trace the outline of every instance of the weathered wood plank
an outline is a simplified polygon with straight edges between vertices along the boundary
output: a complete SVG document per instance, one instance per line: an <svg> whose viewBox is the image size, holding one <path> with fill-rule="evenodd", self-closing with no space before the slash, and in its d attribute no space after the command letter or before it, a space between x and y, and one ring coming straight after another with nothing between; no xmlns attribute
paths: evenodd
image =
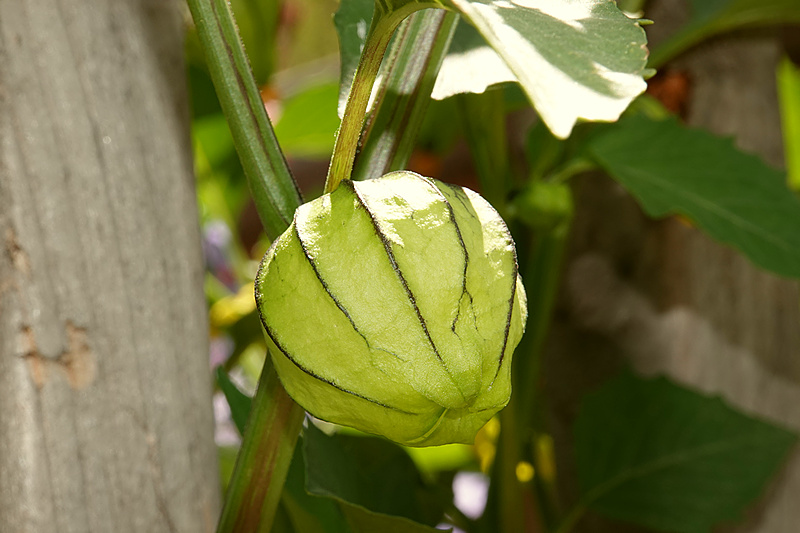
<svg viewBox="0 0 800 533"><path fill-rule="evenodd" d="M217 464L213 436L202 264L189 141L180 1L0 0L0 518L4 532L212 531L219 507Z"/></svg>

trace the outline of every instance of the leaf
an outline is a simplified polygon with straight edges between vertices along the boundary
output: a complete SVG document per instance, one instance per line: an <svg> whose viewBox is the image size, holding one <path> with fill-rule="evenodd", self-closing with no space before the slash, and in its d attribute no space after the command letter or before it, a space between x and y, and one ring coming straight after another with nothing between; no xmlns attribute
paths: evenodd
<svg viewBox="0 0 800 533"><path fill-rule="evenodd" d="M447 529L443 530L420 524L405 518L385 515L371 512L360 507L342 503L341 506L342 511L354 533L373 533L377 532L386 533L441 533L444 531L452 531L452 529Z"/></svg>
<svg viewBox="0 0 800 533"><path fill-rule="evenodd" d="M238 389L231 381L223 367L219 366L216 372L217 378L217 382L224 395L231 409L231 416L240 434L243 435L249 414L252 400Z"/></svg>
<svg viewBox="0 0 800 533"><path fill-rule="evenodd" d="M296 531L308 533L437 533L441 531L412 521L404 517L392 516L371 511L358 504L349 502L327 491L324 495L316 493L310 487L315 476L330 469L338 473L341 465L334 462L341 458L335 454L339 448L336 443L337 437L328 437L313 425L309 424L295 449L282 498L282 502ZM379 485L392 485L395 480L389 472L375 473L373 478L359 480L369 490ZM333 454L329 454L326 445L333 443ZM347 463L351 466L354 458L348 456ZM360 472L360 468L357 464L351 472ZM345 478L350 478L350 472L344 472ZM309 447L309 441L317 441ZM321 454L325 457L309 457ZM368 438L373 442L381 439ZM318 463L316 459L322 459L323 463ZM385 503L392 506L392 502ZM328 479L324 473L323 478ZM313 451L309 454L310 447Z"/></svg>
<svg viewBox="0 0 800 533"><path fill-rule="evenodd" d="M800 191L800 69L784 56L778 68L777 79L783 134L785 155L789 186L796 191Z"/></svg>
<svg viewBox="0 0 800 533"><path fill-rule="evenodd" d="M304 433L304 457L306 464L306 487L310 494L329 497L378 514L391 515L434 525L442 518L442 508L435 505L436 497L429 494L413 461L402 448L384 439L339 434L329 437L310 423Z"/></svg>
<svg viewBox="0 0 800 533"><path fill-rule="evenodd" d="M466 24L459 24L459 35L443 68L444 73L434 89L433 97L439 99L464 92L484 92L488 86L507 81L518 81L549 128L560 138L567 138L577 119L613 121L646 86L643 77L647 55L645 34L635 21L625 16L611 0L516 0L512 3L489 0L445 0L444 4L460 13L476 28L477 32ZM372 15L373 0L343 0L335 19L340 38L342 61L342 84L339 107L349 91L349 87Z"/></svg>
<svg viewBox="0 0 800 533"><path fill-rule="evenodd" d="M314 496L308 493L305 488L306 470L303 449L304 438L300 437L295 448L285 484L281 502L289 515L290 519L296 530L305 533L347 533L351 531L336 501L328 498Z"/></svg>
<svg viewBox="0 0 800 533"><path fill-rule="evenodd" d="M521 85L541 117L558 138L567 138L578 119L594 121L615 121L633 99L645 90L646 85L643 79L647 55L645 34L635 21L625 16L611 0L517 0L513 3L488 0L447 0L450 4L472 23L504 61Z"/></svg>
<svg viewBox="0 0 800 533"><path fill-rule="evenodd" d="M443 63L432 92L431 97L437 100L442 100L457 94L470 93L483 93L491 86L507 82L514 82L518 80L503 60L488 44L478 31L470 24L461 19L458 23L455 34Z"/></svg>
<svg viewBox="0 0 800 533"><path fill-rule="evenodd" d="M693 533L705 532L718 522L737 518L745 506L760 494L767 480L774 474L797 439L787 431L736 412L717 398L706 397L672 383L663 378L644 380L627 373L584 397L575 427L576 453L579 480L583 491L583 504L606 515L665 531Z"/></svg>
<svg viewBox="0 0 800 533"><path fill-rule="evenodd" d="M690 19L675 33L669 39L654 50L649 65L657 68L692 46L714 35L740 28L800 22L800 3L796 0L690 0L691 14Z"/></svg>
<svg viewBox="0 0 800 533"><path fill-rule="evenodd" d="M712 237L739 250L759 266L785 276L800 278L800 201L788 190L782 173L767 166L758 157L738 151L731 140L716 137L704 131L685 128L674 119L659 121L634 115L606 128L606 132L595 137L589 144L590 155L615 179L627 188L638 200L649 216L660 217L670 214L680 214L689 218Z"/></svg>
<svg viewBox="0 0 800 533"><path fill-rule="evenodd" d="M323 83L308 88L284 100L282 113L275 126L275 133L281 148L287 155L301 157L315 157L328 158L333 148L335 136L340 121L336 112L338 101L338 83Z"/></svg>

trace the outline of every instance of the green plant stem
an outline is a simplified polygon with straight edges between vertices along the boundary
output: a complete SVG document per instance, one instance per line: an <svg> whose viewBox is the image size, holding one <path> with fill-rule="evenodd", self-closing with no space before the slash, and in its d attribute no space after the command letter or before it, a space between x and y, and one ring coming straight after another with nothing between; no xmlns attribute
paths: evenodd
<svg viewBox="0 0 800 533"><path fill-rule="evenodd" d="M498 487L495 494L500 532L531 531L531 525L525 522L522 512L524 490L529 490L516 479L516 466L520 461L529 459L528 455L523 453L522 443L530 442L531 459L536 471L534 483L537 506L533 519L539 522L532 527L536 531L544 531L555 522L557 514L554 482L543 478L541 465L546 458L537 457L537 441L542 432L543 409L540 374L542 351L552 316L569 225L567 221L553 230L543 231L531 240L529 252L523 261L523 273L529 304L529 319L524 336L514 355L514 391L510 404L501 412L501 431L499 439L497 460L491 481Z"/></svg>
<svg viewBox="0 0 800 533"><path fill-rule="evenodd" d="M253 401L242 444L236 463L217 530L218 533L253 532L269 532L271 528L305 412L287 394L280 383L276 373L268 358L261 375L257 391Z"/></svg>
<svg viewBox="0 0 800 533"><path fill-rule="evenodd" d="M465 134L481 188L481 194L504 216L509 177L509 157L505 121L506 117L504 95L502 89L492 89L480 94L464 94L456 97L465 127Z"/></svg>
<svg viewBox="0 0 800 533"><path fill-rule="evenodd" d="M295 210L302 202L299 191L280 150L238 34L230 7L226 0L187 0L208 62L208 67L252 192L256 207L268 236L275 240L288 226ZM300 430L304 412L285 392L268 357L262 372L258 389L253 401L243 442L229 486L218 528L219 533L270 530L288 470L294 446Z"/></svg>
<svg viewBox="0 0 800 533"><path fill-rule="evenodd" d="M515 387L509 403L500 414L501 428L497 446L497 456L492 470L489 512L495 523L492 531L511 533L542 530L542 502L530 509L530 513L523 512L530 485L520 483L516 475L517 466L522 459L521 437L527 427L526 420L521 423L520 410L527 410L520 392L523 388ZM508 149L505 127L505 105L502 91L491 91L480 95L465 95L457 98L465 128L466 136L484 197L503 215L506 211L506 204L510 182ZM528 356L517 347L514 363L515 368L519 366L518 355Z"/></svg>
<svg viewBox="0 0 800 533"><path fill-rule="evenodd" d="M523 275L528 299L529 319L524 336L518 349L523 357L517 367L515 385L522 390L520 394L525 408L519 412L524 420L530 421L532 415L530 407L538 404L535 397L540 378L541 359L544 345L550 325L558 289L564 252L569 232L569 220L550 230L541 230L532 239L529 255L526 259Z"/></svg>
<svg viewBox="0 0 800 533"><path fill-rule="evenodd" d="M301 196L279 147L239 37L230 7L226 0L187 0L195 23L199 40L207 59L208 68L224 113L227 120L260 217L270 239L276 239L290 224L294 211L302 202Z"/></svg>
<svg viewBox="0 0 800 533"><path fill-rule="evenodd" d="M537 473L534 480L543 521L549 529L555 521L558 513L557 494L553 479L546 479L543 474L545 461L550 461L551 457L541 457L538 440L545 434L544 420L545 398L542 390L541 369L545 342L549 331L558 290L564 253L569 233L569 220L548 231L542 231L533 240L523 276L528 293L529 315L536 318L527 326L520 353L523 357L518 365L516 387L519 392L520 407L517 423L530 429L524 440L528 442L530 457Z"/></svg>
<svg viewBox="0 0 800 533"><path fill-rule="evenodd" d="M440 6L425 0L420 1L396 0L398 5L392 0L376 1L373 17L347 99L341 124L336 136L333 153L326 181L324 192L329 193L336 189L342 180L350 178L353 169L355 157L365 119L370 98L382 61L394 32L403 20L412 13L421 9Z"/></svg>
<svg viewBox="0 0 800 533"><path fill-rule="evenodd" d="M365 45L356 70L350 92L348 95L342 122L336 136L333 153L326 181L324 192L329 193L336 189L340 182L351 175L356 152L364 122L371 93L384 55L393 33L401 21L382 10L377 6L366 39Z"/></svg>
<svg viewBox="0 0 800 533"><path fill-rule="evenodd" d="M498 513L499 531L503 533L527 532L523 501L522 488L516 476L516 468L521 458L521 452L519 444L519 429L517 425L516 406L518 402L513 398L500 414L501 430L498 443L497 462L493 468L492 482L497 483Z"/></svg>
<svg viewBox="0 0 800 533"><path fill-rule="evenodd" d="M429 9L410 16L397 31L395 38L388 50L381 83L375 92L375 111L370 117L362 135L362 148L357 159L353 174L354 179L373 179L394 170L405 168L413 148L429 102L431 93L457 24L458 17L456 13L438 9Z"/></svg>
<svg viewBox="0 0 800 533"><path fill-rule="evenodd" d="M598 169L598 164L588 159L580 158L573 159L561 167L553 171L553 172L548 179L555 183L564 183L574 176L581 173L592 171Z"/></svg>

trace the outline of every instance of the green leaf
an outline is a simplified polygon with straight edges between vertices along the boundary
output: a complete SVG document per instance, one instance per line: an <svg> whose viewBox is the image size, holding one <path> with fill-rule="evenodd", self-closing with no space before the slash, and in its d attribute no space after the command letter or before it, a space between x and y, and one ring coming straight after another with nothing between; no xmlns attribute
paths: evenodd
<svg viewBox="0 0 800 533"><path fill-rule="evenodd" d="M582 505L612 517L633 522L664 531L694 533L707 532L717 522L737 519L745 506L760 494L766 482L780 466L796 439L791 433L734 411L718 398L710 398L676 385L663 378L644 380L627 373L584 398L575 427L576 453L579 480L583 491Z"/></svg>
<svg viewBox="0 0 800 533"><path fill-rule="evenodd" d="M800 191L800 69L785 56L778 67L777 80L782 123L785 155L789 186L796 191Z"/></svg>
<svg viewBox="0 0 800 533"><path fill-rule="evenodd" d="M633 99L645 90L646 85L643 79L647 55L645 34L636 22L623 14L612 0L523 0L513 3L484 0L448 0L447 4L451 5L472 23L502 59L519 82L543 120L557 137L567 138L577 120L602 121L615 121Z"/></svg>
<svg viewBox="0 0 800 533"><path fill-rule="evenodd" d="M796 0L690 0L691 16L684 26L675 33L669 39L654 50L650 62L651 67L657 68L684 51L711 36L741 28L800 22L800 3Z"/></svg>
<svg viewBox="0 0 800 533"><path fill-rule="evenodd" d="M437 533L441 531L415 522L404 517L392 516L371 511L358 504L351 503L336 495L326 493L321 495L314 492L310 485L317 474L328 469L341 470L340 466L334 462L341 458L336 454L339 448L335 437L328 437L310 423L295 450L292 460L282 498L282 505L287 511L296 531L308 533ZM367 487L363 492L380 485L392 485L395 481L391 472L373 472L372 478L358 480ZM334 452L330 455L324 446L333 442ZM362 472L357 464L352 472ZM349 456L346 461L351 465L354 458ZM309 458L320 453L326 457ZM352 477L350 472L345 472L344 476L348 478ZM308 447L308 441L319 441ZM385 495L391 493L382 489L381 492ZM393 505L392 502L384 502L385 505ZM318 459L323 459L322 463L318 465ZM380 439L368 438L374 442ZM309 453L309 447L316 450Z"/></svg>
<svg viewBox="0 0 800 533"><path fill-rule="evenodd" d="M477 29L467 22L461 19L458 24L447 54L445 58L431 95L433 99L442 100L457 94L472 93L483 93L491 86L507 82L514 82L518 80L503 60L489 45Z"/></svg>
<svg viewBox="0 0 800 533"><path fill-rule="evenodd" d="M275 133L283 152L290 156L328 158L333 148L335 135L340 123L336 110L338 103L338 84L334 82L315 85L288 98L284 101L281 115L275 126Z"/></svg>
<svg viewBox="0 0 800 533"><path fill-rule="evenodd" d="M231 381L223 367L221 366L216 369L217 382L225 397L230 407L232 418L240 434L243 436L249 414L252 400L238 389Z"/></svg>
<svg viewBox="0 0 800 533"><path fill-rule="evenodd" d="M731 140L716 137L704 131L685 128L674 119L658 121L634 115L606 128L606 132L595 137L589 144L590 155L615 179L627 188L639 200L647 214L656 217L677 213L686 216L715 239L737 248L759 266L785 276L800 278L800 202L787 187L782 173L767 166L758 157L738 151Z"/></svg>
<svg viewBox="0 0 800 533"><path fill-rule="evenodd" d="M359 507L342 503L341 509L351 528L354 533L373 533L377 532L386 533L442 533L442 531L452 531L452 529L443 530L420 524L405 518L374 513Z"/></svg>
<svg viewBox="0 0 800 533"><path fill-rule="evenodd" d="M404 449L395 444L381 438L337 434L329 437L310 423L304 433L304 457L306 465L306 487L310 494L329 497L378 514L391 515L434 525L442 518L442 507L436 505L436 496L430 494L413 462Z"/></svg>
<svg viewBox="0 0 800 533"><path fill-rule="evenodd" d="M305 487L306 471L303 449L304 437L300 437L294 451L283 492L281 503L288 513L291 521L297 531L304 533L347 533L351 531L337 502L329 498L314 496L308 493Z"/></svg>

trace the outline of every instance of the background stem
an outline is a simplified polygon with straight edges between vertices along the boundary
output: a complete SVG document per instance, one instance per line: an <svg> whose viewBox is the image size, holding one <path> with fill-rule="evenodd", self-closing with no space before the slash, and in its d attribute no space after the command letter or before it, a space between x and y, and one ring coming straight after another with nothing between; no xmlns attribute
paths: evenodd
<svg viewBox="0 0 800 533"><path fill-rule="evenodd" d="M490 89L480 94L465 94L456 96L465 130L465 134L481 188L481 193L504 217L506 199L509 187L509 158L505 119L506 113L503 89Z"/></svg>

